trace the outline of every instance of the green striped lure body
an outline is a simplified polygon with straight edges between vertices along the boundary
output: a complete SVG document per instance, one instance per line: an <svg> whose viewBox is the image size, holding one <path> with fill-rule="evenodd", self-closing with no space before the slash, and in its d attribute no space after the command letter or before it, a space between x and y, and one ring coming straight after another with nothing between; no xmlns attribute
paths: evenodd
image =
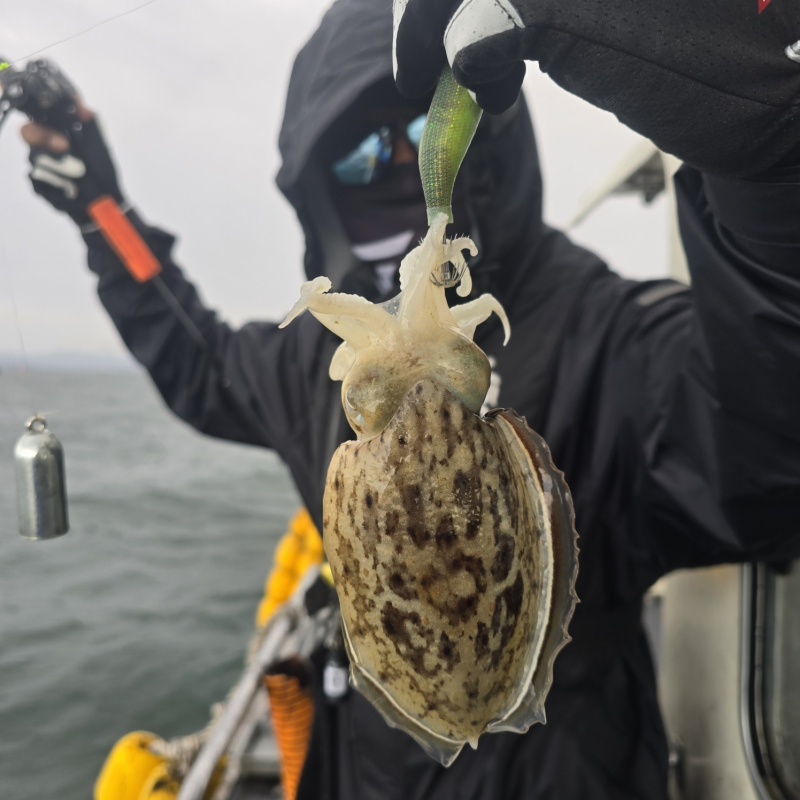
<svg viewBox="0 0 800 800"><path fill-rule="evenodd" d="M438 214L445 213L449 222L453 222L452 209L452 195L456 176L479 123L483 111L472 98L468 91L457 83L449 67L445 67L439 79L420 143L419 163L426 202L429 226Z"/></svg>

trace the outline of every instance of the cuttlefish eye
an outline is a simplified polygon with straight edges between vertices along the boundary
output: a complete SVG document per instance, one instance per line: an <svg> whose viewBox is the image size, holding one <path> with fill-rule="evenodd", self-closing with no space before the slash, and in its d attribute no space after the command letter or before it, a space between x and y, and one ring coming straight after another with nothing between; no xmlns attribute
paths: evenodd
<svg viewBox="0 0 800 800"><path fill-rule="evenodd" d="M417 370L385 366L381 358L358 359L348 373L343 383L342 392L343 405L350 425L359 436L370 436L383 430L397 410L411 385L417 378Z"/></svg>
<svg viewBox="0 0 800 800"><path fill-rule="evenodd" d="M449 390L474 413L478 414L488 391L491 377L491 368L487 357L477 345L462 336L452 336L452 344L446 358L442 358L435 364L436 368L427 373L435 380L441 383Z"/></svg>
<svg viewBox="0 0 800 800"><path fill-rule="evenodd" d="M343 402L347 416L357 433L363 431L365 420L363 415L359 409L359 400L356 396L357 392L354 391L354 388L351 384L343 393L344 398Z"/></svg>

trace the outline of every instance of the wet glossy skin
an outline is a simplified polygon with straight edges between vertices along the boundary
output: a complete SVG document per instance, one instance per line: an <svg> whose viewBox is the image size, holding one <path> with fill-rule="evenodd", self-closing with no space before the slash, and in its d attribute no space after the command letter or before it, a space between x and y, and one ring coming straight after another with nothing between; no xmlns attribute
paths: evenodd
<svg viewBox="0 0 800 800"><path fill-rule="evenodd" d="M548 615L538 618L541 601L550 602L553 577L548 508L539 478L515 452L515 442L504 425L479 418L437 382L427 378L413 385L390 424L378 435L341 446L331 464L324 502L325 546L339 593L352 664L363 680L379 686L386 699L379 707L396 723L404 722L435 747L459 747L466 741L476 742L494 719L500 718L523 688L524 676L542 642Z"/></svg>
<svg viewBox="0 0 800 800"><path fill-rule="evenodd" d="M438 278L443 261L465 269L461 289L468 292L470 279L461 250L475 250L469 239L443 242L447 215L439 214L423 243L402 261L400 296L379 306L353 295L329 294L330 282L322 277L304 285L301 298L284 324L306 309L345 340L331 362L330 377L343 381L342 404L358 439L339 446L329 468L323 504L324 543L338 593L354 685L377 707L389 724L409 732L429 754L448 766L467 742L476 747L481 734L498 730L522 731L544 719L543 705L552 677L552 660L567 640L566 627L574 607L577 552L570 495L542 440L511 410L478 415L489 384L489 362L472 340L476 326L495 311L509 330L503 309L490 294L449 309Z"/></svg>

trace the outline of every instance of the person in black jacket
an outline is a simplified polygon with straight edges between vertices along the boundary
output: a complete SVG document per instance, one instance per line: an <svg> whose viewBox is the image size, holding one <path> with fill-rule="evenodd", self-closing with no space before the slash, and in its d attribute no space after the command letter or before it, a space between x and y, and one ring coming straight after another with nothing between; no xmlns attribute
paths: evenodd
<svg viewBox="0 0 800 800"><path fill-rule="evenodd" d="M375 710L355 691L335 704L317 701L313 737L298 796L304 800L485 800L526 798L572 800L666 800L667 744L658 708L653 665L640 618L641 598L659 577L677 568L795 556L800 550L800 275L800 164L784 147L781 164L765 166L745 179L713 175L685 165L676 178L681 230L693 282L692 289L672 281L624 281L597 258L542 222L542 183L532 126L524 99L513 97L498 116L485 115L458 179L456 222L478 242L480 252L472 267L475 294L490 290L505 306L514 335L506 348L496 321L478 327L476 341L494 361L499 393L492 402L515 409L545 437L573 492L580 543L579 606L570 630L574 640L557 659L545 724L522 735L493 733L444 770L403 733L389 728ZM81 223L100 297L130 351L147 369L171 410L208 435L272 448L284 459L318 527L326 468L337 443L352 435L344 421L338 389L326 372L338 340L307 313L281 331L271 322L253 322L234 331L206 308L171 256L174 237L127 213L161 262L163 279L210 346L213 359L186 330L153 285L136 283L65 192L62 182L71 180L80 195L80 177L59 168L66 154L79 160L112 192L122 197L96 125L85 112L88 147L76 155L40 127L27 128L25 136L33 145L34 187ZM305 270L309 279L326 273L337 287L376 299L390 295L402 239L424 227L424 205L413 161L411 126L429 98L405 101L392 85L392 17L388 0L337 0L295 60L280 139L283 164L276 181L297 212L306 236ZM380 180L344 186L332 170L371 130L392 138L392 155ZM42 164L42 146L55 154Z"/></svg>

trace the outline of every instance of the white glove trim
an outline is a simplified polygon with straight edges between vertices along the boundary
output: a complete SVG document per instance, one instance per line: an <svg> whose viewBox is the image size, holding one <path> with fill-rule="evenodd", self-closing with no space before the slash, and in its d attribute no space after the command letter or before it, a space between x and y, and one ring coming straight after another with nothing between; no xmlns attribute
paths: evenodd
<svg viewBox="0 0 800 800"><path fill-rule="evenodd" d="M453 16L445 31L444 42L448 60L451 66L459 52L467 47L492 36L517 28L525 28L524 23L518 12L508 0L464 0Z"/></svg>
<svg viewBox="0 0 800 800"><path fill-rule="evenodd" d="M34 158L36 167L40 167L55 173L66 178L75 179L79 179L85 176L86 172L86 168L84 162L69 153L59 158L55 158L47 154L40 154Z"/></svg>
<svg viewBox="0 0 800 800"><path fill-rule="evenodd" d="M44 153L35 156L33 166L30 175L31 179L43 182L62 190L66 199L71 201L76 199L79 193L77 185L73 179L81 179L86 173L86 168L84 162L69 153L57 158Z"/></svg>
<svg viewBox="0 0 800 800"><path fill-rule="evenodd" d="M30 172L31 179L46 183L54 187L62 190L67 200L71 201L76 199L78 195L78 189L75 182L56 173L36 165Z"/></svg>
<svg viewBox="0 0 800 800"><path fill-rule="evenodd" d="M397 63L396 46L398 29L409 0L393 0L393 31L392 50L393 74L396 80L398 67Z"/></svg>

